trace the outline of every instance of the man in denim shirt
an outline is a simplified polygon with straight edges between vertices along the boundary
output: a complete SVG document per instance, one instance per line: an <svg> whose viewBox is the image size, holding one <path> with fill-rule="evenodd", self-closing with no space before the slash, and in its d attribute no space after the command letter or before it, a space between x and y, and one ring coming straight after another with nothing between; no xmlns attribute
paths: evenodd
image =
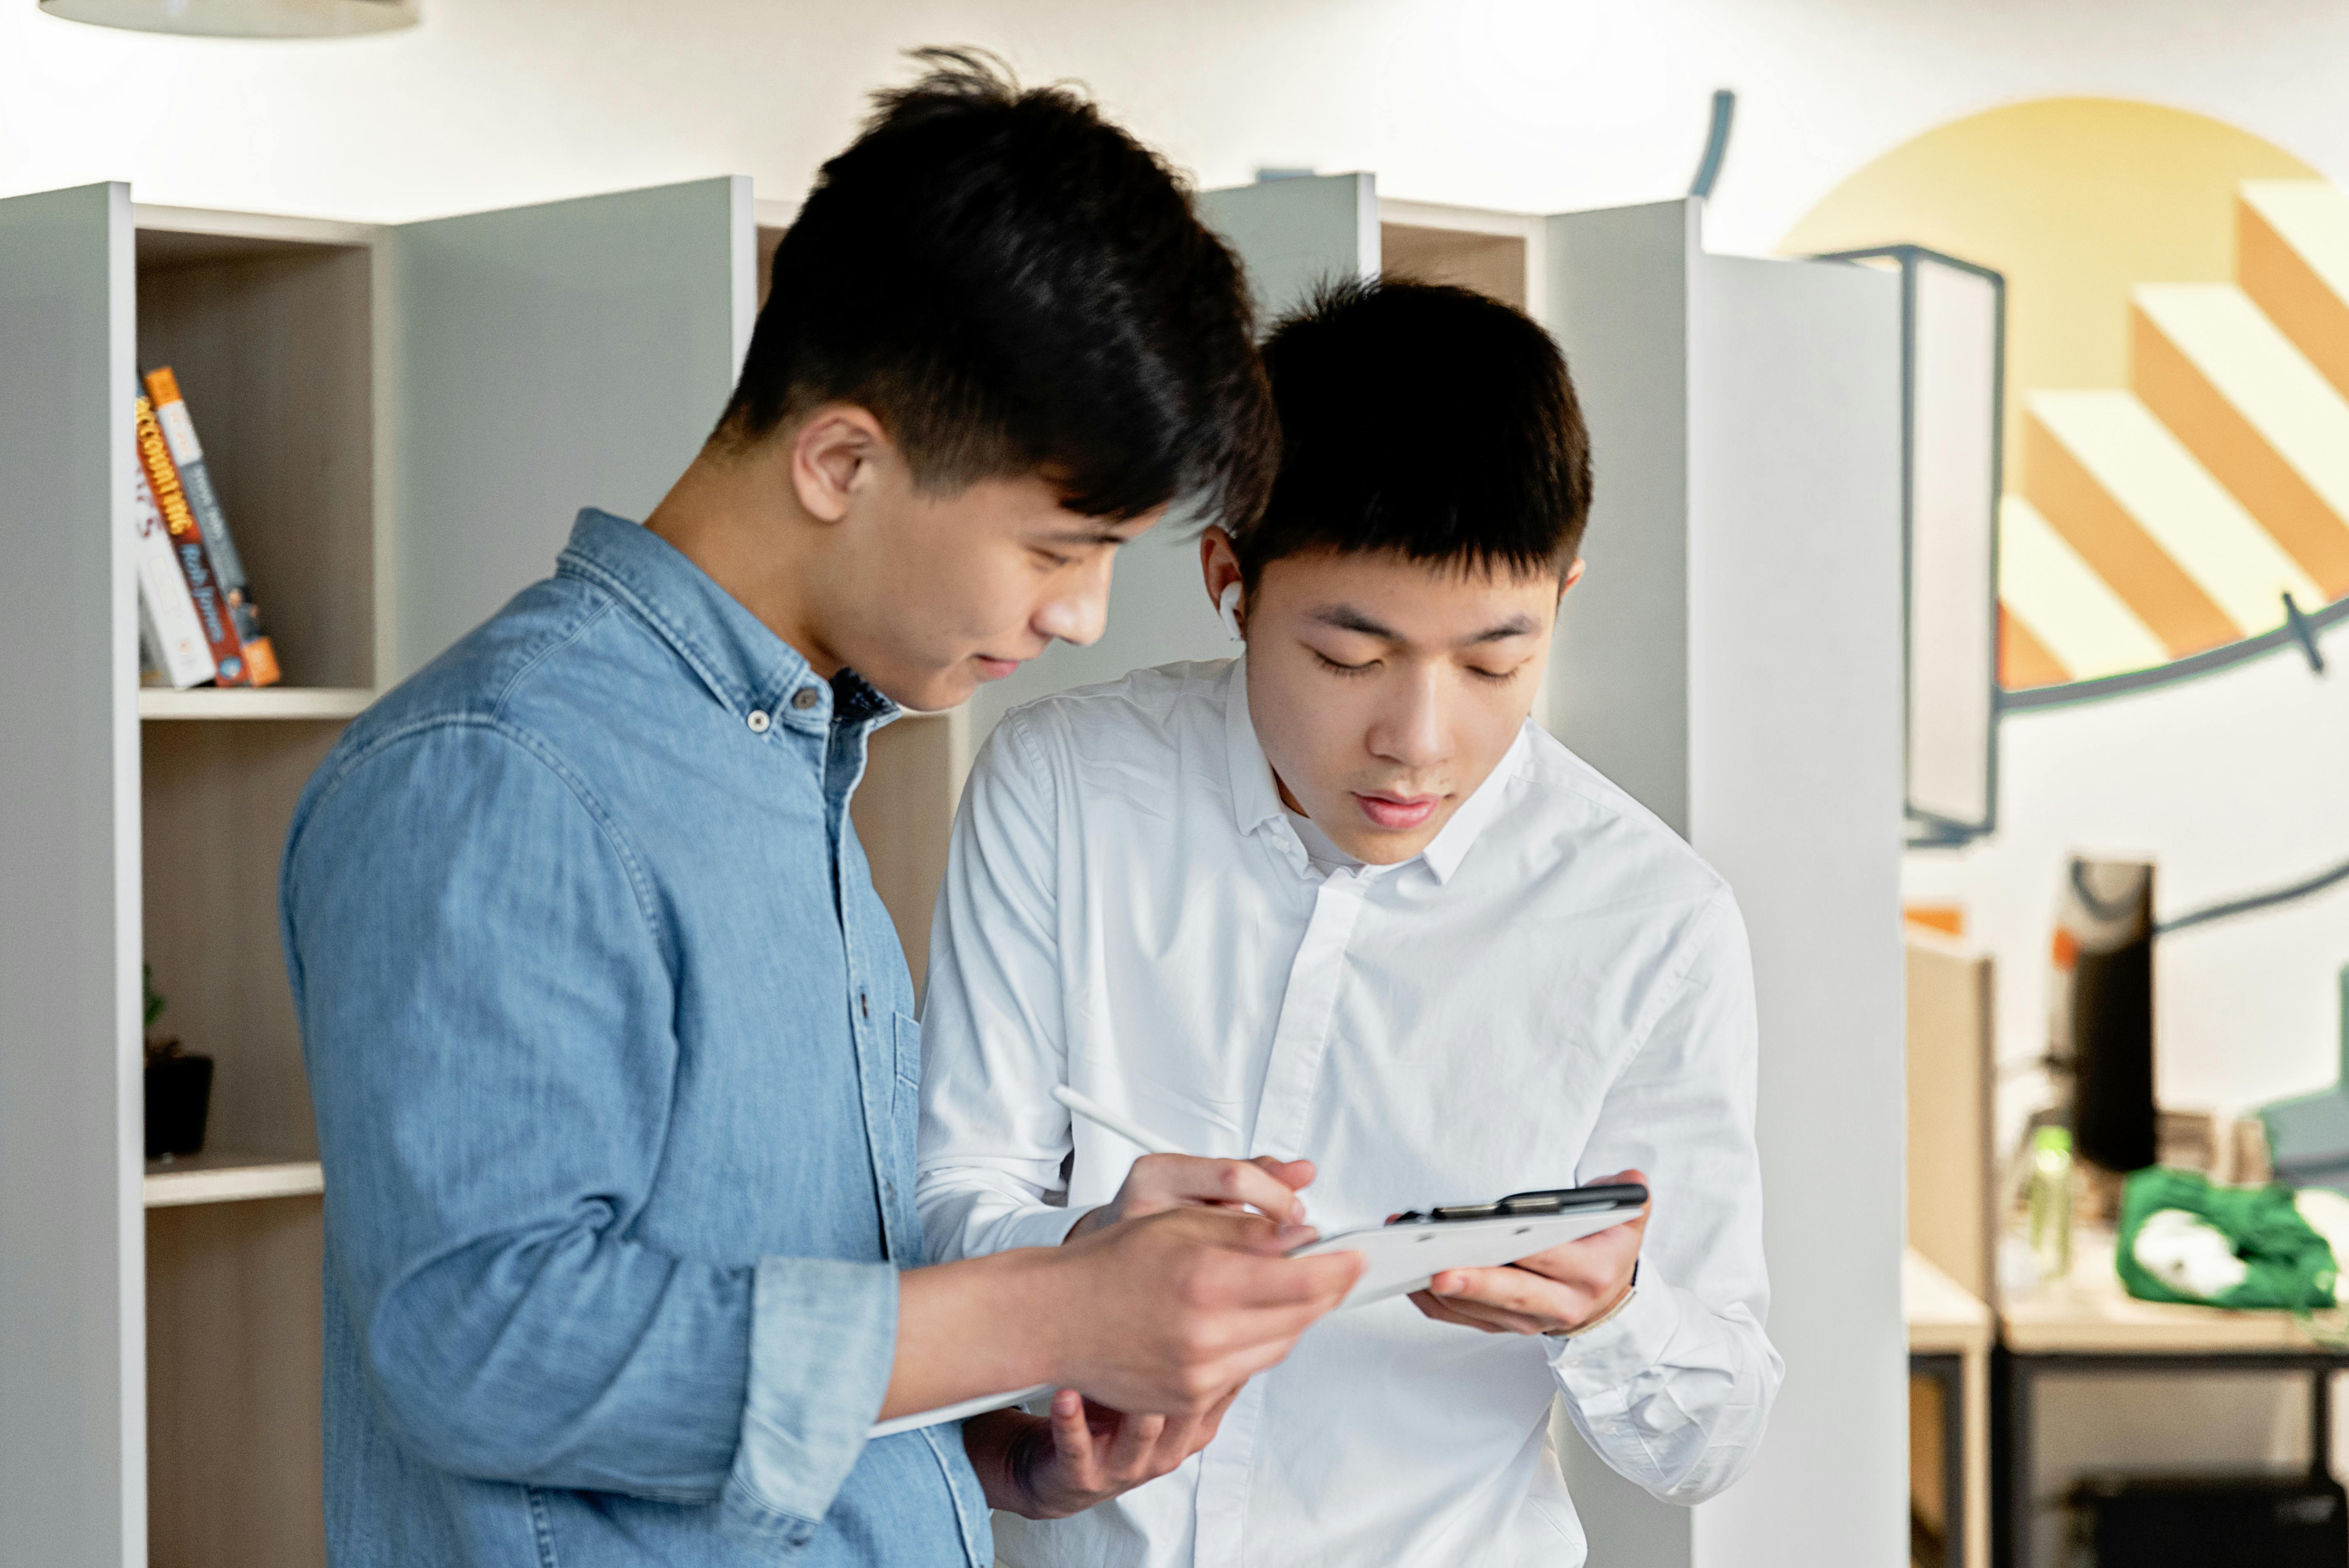
<svg viewBox="0 0 2349 1568"><path fill-rule="evenodd" d="M1242 520L1261 505L1272 426L1238 272L1161 164L1066 92L1019 92L969 57L932 57L933 75L896 94L823 177L781 247L740 387L711 442L643 526L588 510L549 580L535 585L351 726L298 807L285 861L282 915L327 1176L326 1452L328 1543L338 1564L988 1564L988 1507L1065 1514L1171 1469L1212 1437L1226 1403L1351 1284L1355 1259L1288 1260L1295 1198L1269 1171L1228 1161L1222 1179L1265 1214L1194 1208L1112 1226L1072 1244L924 1268L911 1170L920 1054L909 975L847 814L872 729L908 706L946 707L1050 644L1099 634L1112 551L1184 498ZM1062 1386L1048 1418L1009 1411L868 1441L873 1422L1040 1382Z"/></svg>

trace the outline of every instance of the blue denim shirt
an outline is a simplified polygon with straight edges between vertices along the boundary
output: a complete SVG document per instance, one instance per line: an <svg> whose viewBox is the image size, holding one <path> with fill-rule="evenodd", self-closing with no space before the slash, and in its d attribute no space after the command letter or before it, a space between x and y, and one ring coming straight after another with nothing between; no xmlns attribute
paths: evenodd
<svg viewBox="0 0 2349 1568"><path fill-rule="evenodd" d="M339 1567L935 1564L991 1562L986 1507L953 1424L867 1443L894 1357L898 1270L922 1261L912 1170L920 1050L907 967L847 814L872 729L896 710L851 673L830 683L672 547L627 521L584 511L553 578L536 584L351 725L300 800L283 866L283 926L326 1167L326 1497L330 1551Z"/></svg>

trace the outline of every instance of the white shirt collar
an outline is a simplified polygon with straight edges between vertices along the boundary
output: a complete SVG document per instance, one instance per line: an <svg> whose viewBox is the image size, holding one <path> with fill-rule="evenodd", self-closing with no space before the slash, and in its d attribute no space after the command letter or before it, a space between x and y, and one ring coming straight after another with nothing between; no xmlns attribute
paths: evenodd
<svg viewBox="0 0 2349 1568"><path fill-rule="evenodd" d="M1247 697L1246 655L1235 658L1226 678L1225 708L1228 776L1237 831L1245 838L1268 823L1277 824L1281 841L1302 865L1306 852L1288 822L1278 783L1254 727ZM1516 773L1528 742L1523 728L1500 761L1415 859L1394 866L1368 868L1373 874L1423 862L1440 884L1447 882L1501 806L1507 779Z"/></svg>

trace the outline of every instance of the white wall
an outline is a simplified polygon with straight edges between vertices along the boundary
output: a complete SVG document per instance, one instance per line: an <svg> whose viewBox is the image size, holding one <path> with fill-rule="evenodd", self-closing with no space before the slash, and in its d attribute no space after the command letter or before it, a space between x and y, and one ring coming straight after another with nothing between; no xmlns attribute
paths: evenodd
<svg viewBox="0 0 2349 1568"><path fill-rule="evenodd" d="M1851 0L1200 0L1179 5L968 0L845 5L795 0L425 0L421 28L364 39L288 43L151 38L60 23L13 0L0 9L0 193L129 177L145 200L378 219L411 218L730 171L753 174L766 197L792 197L851 130L864 88L900 70L895 51L918 42L972 41L1000 49L1031 77L1084 79L1115 113L1210 185L1245 181L1258 164L1376 169L1385 195L1551 211L1666 198L1682 191L1700 150L1709 91L1738 88L1741 117L1708 235L1716 250L1764 251L1838 179L1896 142L1956 116L2016 98L2081 92L2142 98L2219 116L2265 136L2337 177L2349 176L2349 119L2336 111L2349 51L2349 10L2330 0L2271 0L2252 8L2192 0L1983 0L1922 6Z"/></svg>

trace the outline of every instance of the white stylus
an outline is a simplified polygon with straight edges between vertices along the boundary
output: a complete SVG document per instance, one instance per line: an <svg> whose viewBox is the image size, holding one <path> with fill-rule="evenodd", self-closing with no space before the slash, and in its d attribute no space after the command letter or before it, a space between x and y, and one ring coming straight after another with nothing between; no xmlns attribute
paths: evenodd
<svg viewBox="0 0 2349 1568"><path fill-rule="evenodd" d="M1177 1145L1065 1086L1054 1085L1050 1092L1057 1100L1076 1114L1153 1153L1183 1154L1188 1152Z"/></svg>

